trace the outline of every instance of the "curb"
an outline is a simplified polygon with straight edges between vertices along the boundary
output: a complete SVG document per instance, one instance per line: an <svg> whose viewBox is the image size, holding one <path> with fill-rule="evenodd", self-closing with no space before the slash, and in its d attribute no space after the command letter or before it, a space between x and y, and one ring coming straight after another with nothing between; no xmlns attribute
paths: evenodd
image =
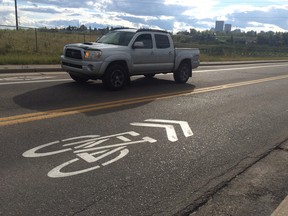
<svg viewBox="0 0 288 216"><path fill-rule="evenodd" d="M277 208L271 215L272 216L287 216L288 212L288 195L281 203Z"/></svg>

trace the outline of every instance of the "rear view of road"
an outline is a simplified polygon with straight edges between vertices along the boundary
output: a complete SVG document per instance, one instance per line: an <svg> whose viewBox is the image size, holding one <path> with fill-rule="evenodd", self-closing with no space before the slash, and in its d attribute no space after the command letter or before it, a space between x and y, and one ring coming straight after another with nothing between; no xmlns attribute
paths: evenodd
<svg viewBox="0 0 288 216"><path fill-rule="evenodd" d="M7 215L172 215L221 215L225 214L244 215L244 211L237 209L233 212L208 202L206 206L199 208L214 195L219 205L227 202L220 198L225 189L232 187L235 181L252 169L254 164L276 148L284 144L288 138L288 78L287 63L201 67L193 72L193 78L185 85L176 84L171 75L159 75L152 79L137 77L132 78L131 85L119 92L107 92L97 80L80 86L61 73L34 74L1 74L0 81L1 107L0 128L1 144L0 159L1 166L0 177L1 206L0 214ZM283 187L278 195L270 193L271 206L263 212L248 208L250 215L270 215L288 193L288 188ZM265 197L254 193L248 195L261 205ZM245 190L245 184L242 188L234 188L234 193ZM255 178L253 183L255 186L260 178ZM261 173L258 169L258 174L265 176L263 168Z"/></svg>

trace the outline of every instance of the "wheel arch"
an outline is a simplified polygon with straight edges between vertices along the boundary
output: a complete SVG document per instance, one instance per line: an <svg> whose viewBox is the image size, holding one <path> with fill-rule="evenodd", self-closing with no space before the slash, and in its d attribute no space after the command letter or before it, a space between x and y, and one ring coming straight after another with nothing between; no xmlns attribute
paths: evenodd
<svg viewBox="0 0 288 216"><path fill-rule="evenodd" d="M114 65L121 65L126 71L127 75L130 75L128 65L126 61L124 60L115 60L117 61L113 61L108 64L103 75L103 77L109 68L110 67Z"/></svg>

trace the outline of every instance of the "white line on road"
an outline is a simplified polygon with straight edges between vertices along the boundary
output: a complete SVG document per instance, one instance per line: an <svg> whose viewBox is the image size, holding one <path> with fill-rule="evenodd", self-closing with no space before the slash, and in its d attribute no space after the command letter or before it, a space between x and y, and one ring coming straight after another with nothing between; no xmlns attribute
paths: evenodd
<svg viewBox="0 0 288 216"><path fill-rule="evenodd" d="M0 83L0 85L8 85L21 84L34 83L38 83L53 82L57 82L70 81L74 81L70 79L58 79L56 80L45 80L29 81L24 81L14 82L10 82Z"/></svg>
<svg viewBox="0 0 288 216"><path fill-rule="evenodd" d="M193 73L204 73L211 72L230 71L241 70L254 69L279 67L287 67L287 64L283 64L277 65L273 64L271 65L252 66L250 67L235 67L225 68L206 70L201 70L201 64L199 68L200 69L193 70ZM72 81L72 80L68 78L69 79L62 79L44 80L36 80L24 81L10 82L0 83L0 85L10 85L21 84L34 83L57 82L61 82ZM157 74L160 75L167 75L165 74ZM63 72L60 73L63 74Z"/></svg>
<svg viewBox="0 0 288 216"><path fill-rule="evenodd" d="M17 82L22 81L33 81L47 79L51 79L55 77L53 76L11 76L13 77L8 77L0 78L0 81L9 81L13 82L12 81L16 82L17 80Z"/></svg>
<svg viewBox="0 0 288 216"><path fill-rule="evenodd" d="M224 71L239 70L256 69L261 68L278 67L287 67L287 64L283 64L281 65L270 65L258 66L244 67L238 68L240 67L235 68L231 67L231 68L213 69L209 70L196 70L192 72L194 73L198 73L213 72ZM200 67L201 69L201 64Z"/></svg>

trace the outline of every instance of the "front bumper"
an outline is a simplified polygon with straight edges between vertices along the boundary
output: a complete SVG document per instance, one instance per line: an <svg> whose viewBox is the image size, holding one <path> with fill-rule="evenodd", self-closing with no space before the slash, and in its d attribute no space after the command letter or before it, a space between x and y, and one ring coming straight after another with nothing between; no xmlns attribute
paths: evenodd
<svg viewBox="0 0 288 216"><path fill-rule="evenodd" d="M79 60L71 59L64 57L66 56L61 56L61 65L62 69L68 72L78 73L90 76L96 76L100 77L104 74L101 74L101 67L103 63L104 62L95 62Z"/></svg>

